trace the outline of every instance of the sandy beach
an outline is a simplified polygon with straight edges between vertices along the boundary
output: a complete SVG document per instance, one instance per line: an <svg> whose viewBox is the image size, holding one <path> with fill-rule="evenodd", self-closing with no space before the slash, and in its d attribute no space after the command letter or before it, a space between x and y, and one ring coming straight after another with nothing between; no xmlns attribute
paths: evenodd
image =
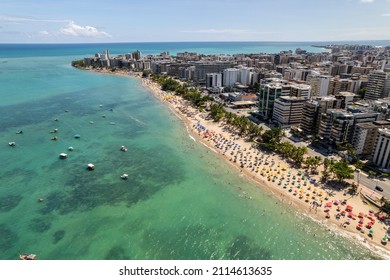
<svg viewBox="0 0 390 280"><path fill-rule="evenodd" d="M215 122L211 120L206 120L207 112L201 112L190 106L188 102L180 97L167 92L162 91L160 85L147 78L142 78L136 75L141 81L144 87L152 92L154 96L169 106L172 112L184 123L191 138L195 141L206 146L219 157L223 158L236 169L238 174L257 183L260 187L273 194L282 203L288 204L297 209L299 213L324 225L326 230L330 230L362 244L386 259L390 259L390 244L382 242L387 233L389 226L385 224L378 214L379 209L362 198L360 192L365 192L361 185L357 194L351 195L344 190L339 190L334 187L330 187L320 183L320 175L306 174L304 170L297 170L279 156L256 149L253 144L242 139L223 122ZM115 73L124 76L130 76L126 73Z"/></svg>

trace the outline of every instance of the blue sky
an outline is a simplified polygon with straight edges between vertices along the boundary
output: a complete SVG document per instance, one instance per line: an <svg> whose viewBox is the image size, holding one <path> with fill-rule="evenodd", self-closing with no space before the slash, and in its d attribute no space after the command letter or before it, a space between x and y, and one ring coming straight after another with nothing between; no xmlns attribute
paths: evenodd
<svg viewBox="0 0 390 280"><path fill-rule="evenodd" d="M135 0L31 0L1 0L0 11L0 43L31 43L114 42L158 42L181 41L335 41L358 40L390 40L390 0L218 0Z"/></svg>

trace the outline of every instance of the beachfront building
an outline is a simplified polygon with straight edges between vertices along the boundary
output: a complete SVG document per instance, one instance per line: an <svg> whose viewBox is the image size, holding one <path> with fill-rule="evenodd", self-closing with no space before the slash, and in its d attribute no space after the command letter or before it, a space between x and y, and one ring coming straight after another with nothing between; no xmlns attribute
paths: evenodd
<svg viewBox="0 0 390 280"><path fill-rule="evenodd" d="M379 129L374 151L373 158L373 163L379 167L380 168L386 170L390 170L390 130L385 128L386 129Z"/></svg>
<svg viewBox="0 0 390 280"><path fill-rule="evenodd" d="M274 101L274 105L273 112L272 121L280 127L285 128L292 126L298 126L300 123L303 115L302 112L303 106L307 99L306 97L298 97L282 96Z"/></svg>
<svg viewBox="0 0 390 280"><path fill-rule="evenodd" d="M364 123L360 123L356 125L352 142L352 144L358 156L365 159L371 160L373 155L374 148L378 134L379 129L384 128L390 128L390 121L374 121L376 122Z"/></svg>
<svg viewBox="0 0 390 280"><path fill-rule="evenodd" d="M325 114L322 114L321 119L319 134L320 137L327 141L331 143L337 144L346 143L352 143L352 141L356 126L359 124L367 123L371 123L379 120L380 114L369 109L365 109L352 107L353 108L349 107L348 110L335 109L331 109L327 110Z"/></svg>
<svg viewBox="0 0 390 280"><path fill-rule="evenodd" d="M319 134L320 138L330 143L334 143L336 144L348 142L347 141L352 132L353 120L353 114L347 112L343 110L337 109L330 109L324 114L322 114L320 123Z"/></svg>
<svg viewBox="0 0 390 280"><path fill-rule="evenodd" d="M259 115L265 120L272 119L274 104L275 100L281 96L290 96L290 87L288 82L283 80L275 79L266 79L261 81L259 92Z"/></svg>
<svg viewBox="0 0 390 280"><path fill-rule="evenodd" d="M389 96L390 92L390 74L380 70L375 70L377 71L372 71L369 75L369 77L366 91L365 95L365 99L372 100L376 100L380 98L390 97Z"/></svg>
<svg viewBox="0 0 390 280"><path fill-rule="evenodd" d="M307 101L303 105L302 112L302 116L300 126L303 135L309 136L310 135L314 136L318 134L320 125L321 115L325 113L329 109L334 109L336 102L336 98L331 96L324 97L317 97Z"/></svg>

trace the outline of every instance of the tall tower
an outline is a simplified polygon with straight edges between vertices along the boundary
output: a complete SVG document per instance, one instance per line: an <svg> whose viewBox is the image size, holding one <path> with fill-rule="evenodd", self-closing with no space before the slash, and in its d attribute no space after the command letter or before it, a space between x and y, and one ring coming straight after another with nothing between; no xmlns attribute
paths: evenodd
<svg viewBox="0 0 390 280"><path fill-rule="evenodd" d="M388 74L383 71L377 70L376 71L372 71L369 75L369 76L366 93L365 95L365 99L372 100L376 100L383 97L388 97L389 93L388 90L389 78Z"/></svg>

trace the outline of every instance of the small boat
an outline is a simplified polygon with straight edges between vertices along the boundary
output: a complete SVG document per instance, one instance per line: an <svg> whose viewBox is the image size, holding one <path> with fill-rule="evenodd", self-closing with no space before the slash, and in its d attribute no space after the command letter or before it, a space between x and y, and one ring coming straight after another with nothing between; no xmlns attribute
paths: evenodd
<svg viewBox="0 0 390 280"><path fill-rule="evenodd" d="M17 134L23 134L23 131L21 130L17 132L15 133Z"/></svg>
<svg viewBox="0 0 390 280"><path fill-rule="evenodd" d="M34 254L20 254L19 257L21 260L36 260L37 256Z"/></svg>
<svg viewBox="0 0 390 280"><path fill-rule="evenodd" d="M87 169L90 170L94 170L95 168L94 164L90 163L87 165Z"/></svg>
<svg viewBox="0 0 390 280"><path fill-rule="evenodd" d="M125 173L121 175L121 179L126 180L128 179L128 174L125 174Z"/></svg>
<svg viewBox="0 0 390 280"><path fill-rule="evenodd" d="M56 140L60 139L56 136L54 136L50 139L56 141Z"/></svg>
<svg viewBox="0 0 390 280"><path fill-rule="evenodd" d="M128 150L125 146L121 146L120 149L120 151L126 152Z"/></svg>
<svg viewBox="0 0 390 280"><path fill-rule="evenodd" d="M59 156L59 158L64 159L65 159L69 156L65 153L61 153Z"/></svg>
<svg viewBox="0 0 390 280"><path fill-rule="evenodd" d="M9 144L8 142L9 146L14 147L12 146L16 146L16 142L9 142Z"/></svg>
<svg viewBox="0 0 390 280"><path fill-rule="evenodd" d="M82 136L80 134L76 134L75 133L74 138L78 139Z"/></svg>
<svg viewBox="0 0 390 280"><path fill-rule="evenodd" d="M73 151L75 149L72 147L68 147L68 151Z"/></svg>

